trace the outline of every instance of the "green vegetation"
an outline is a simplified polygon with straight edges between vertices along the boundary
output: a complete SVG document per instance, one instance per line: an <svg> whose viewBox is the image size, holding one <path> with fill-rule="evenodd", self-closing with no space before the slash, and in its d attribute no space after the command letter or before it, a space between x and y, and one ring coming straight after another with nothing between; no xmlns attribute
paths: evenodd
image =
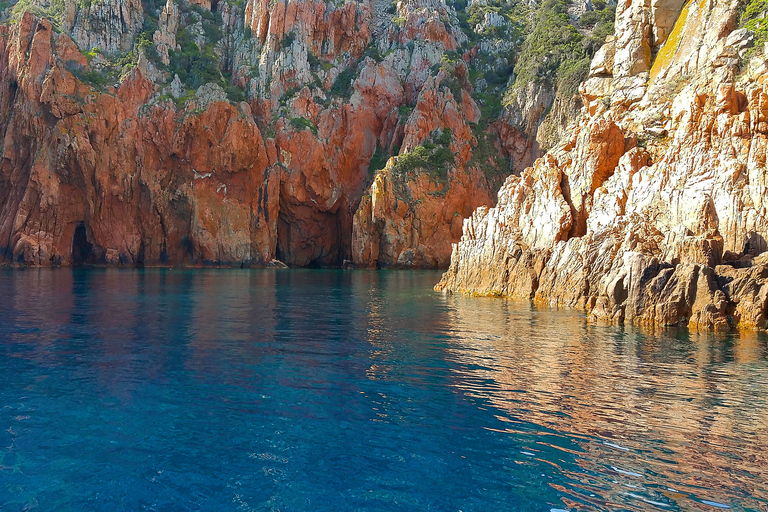
<svg viewBox="0 0 768 512"><path fill-rule="evenodd" d="M177 98L171 98L178 109L182 109L186 103L188 101L192 100L195 96L195 90L190 90Z"/></svg>
<svg viewBox="0 0 768 512"><path fill-rule="evenodd" d="M376 149L374 153L371 158L368 169L369 176L372 176L375 172L384 168L385 167L389 157L382 149L377 141Z"/></svg>
<svg viewBox="0 0 768 512"><path fill-rule="evenodd" d="M578 89L580 85L588 76L591 59L591 57L585 57L575 61L567 61L562 63L558 68L556 72L556 77L558 92L565 96L572 96L578 94Z"/></svg>
<svg viewBox="0 0 768 512"><path fill-rule="evenodd" d="M592 27L592 34L585 38L570 22L566 8L566 3L562 0L545 0L538 9L533 29L527 37L522 47L514 70L516 75L515 87L520 88L533 81L544 81L555 85L561 93L576 94L579 83L587 77L591 59L604 42L606 36L614 31L615 6L605 7L601 10L585 13L580 22L581 26L587 28Z"/></svg>
<svg viewBox="0 0 768 512"><path fill-rule="evenodd" d="M234 85L231 85L232 76L231 73L223 73L224 82L222 86L225 91L227 95L228 100L233 103L238 103L242 101L247 101L247 97L244 90Z"/></svg>
<svg viewBox="0 0 768 512"><path fill-rule="evenodd" d="M375 62L383 62L383 57L380 53L375 43L371 42L366 48L362 58L368 57L372 58Z"/></svg>
<svg viewBox="0 0 768 512"><path fill-rule="evenodd" d="M290 119L290 126L296 131L301 131L305 129L310 129L314 135L317 135L318 129L316 125L310 121L303 117L295 117Z"/></svg>
<svg viewBox="0 0 768 512"><path fill-rule="evenodd" d="M145 15L148 13L152 15L158 15L162 10L166 2L163 0L142 0L143 7L144 9Z"/></svg>
<svg viewBox="0 0 768 512"><path fill-rule="evenodd" d="M177 43L181 49L169 51L170 63L168 69L171 75L178 74L181 81L190 88L195 89L208 82L214 82L219 83L223 81L223 77L218 67L218 60L213 51L213 46L209 44L201 50L188 33L185 27L177 32Z"/></svg>
<svg viewBox="0 0 768 512"><path fill-rule="evenodd" d="M169 52L170 62L168 69L171 75L178 74L181 81L189 88L195 90L206 83L213 82L219 84L225 91L230 102L246 101L245 92L238 87L231 85L231 73L223 74L219 68L219 61L214 52L214 45L221 37L221 31L216 24L220 17L219 13L211 13L205 9L199 8L208 15L203 15L203 29L206 34L207 44L201 50L185 28L178 31L177 40L180 50L173 50Z"/></svg>
<svg viewBox="0 0 768 512"><path fill-rule="evenodd" d="M171 77L177 75L189 90L179 98L172 99L177 106L181 106L194 96L196 89L206 83L212 82L221 86L225 91L229 100L235 102L247 100L245 93L241 88L231 85L231 73L222 74L219 61L214 52L215 43L223 37L220 26L222 22L220 14L211 12L199 6L183 2L179 5L183 11L201 23L206 42L203 48L198 47L188 27L181 28L177 33L178 50L169 50L170 64L164 67L152 37L157 28L157 18L152 15L152 7L159 9L165 3L160 0L147 0L142 30L137 36L132 50L124 54L105 55L97 48L82 52L90 63L98 54L104 59L98 68L86 70L74 62L66 63L66 68L78 78L98 90L104 91L110 85L120 82L124 76L134 69L142 52L159 68L167 70Z"/></svg>
<svg viewBox="0 0 768 512"><path fill-rule="evenodd" d="M338 97L342 97L347 98L351 97L353 90L353 82L356 76L357 71L354 67L350 67L339 73L330 90L331 95Z"/></svg>
<svg viewBox="0 0 768 512"><path fill-rule="evenodd" d="M416 147L409 153L399 156L392 169L393 173L401 175L415 172L418 168L427 172L431 177L443 182L447 180L448 167L455 162L455 157L449 146L453 139L453 135L450 129L446 129L433 133L431 140Z"/></svg>
<svg viewBox="0 0 768 512"><path fill-rule="evenodd" d="M497 119L502 110L501 100L498 94L482 93L476 95L478 100L478 105L481 112L481 119L486 122Z"/></svg>
<svg viewBox="0 0 768 512"><path fill-rule="evenodd" d="M740 18L740 26L744 27L753 32L755 37L753 46L744 58L747 60L757 51L763 51L763 47L768 40L768 0L749 0L744 2L743 6L744 10Z"/></svg>
<svg viewBox="0 0 768 512"><path fill-rule="evenodd" d="M513 72L514 66L509 65L507 66L503 66L493 67L483 74L483 78L486 80L487 84L493 87L505 86Z"/></svg>
<svg viewBox="0 0 768 512"><path fill-rule="evenodd" d="M585 11L578 20L579 27L587 29L591 29L601 25L613 24L615 17L615 9L614 5L609 7L604 7L600 10Z"/></svg>
<svg viewBox="0 0 768 512"><path fill-rule="evenodd" d="M468 163L468 167L474 166L482 170L487 180L494 186L500 184L512 171L509 161L499 151L494 144L495 135L488 133L487 124L483 123L472 125L473 132L477 141L477 145L473 149L472 156Z"/></svg>
<svg viewBox="0 0 768 512"><path fill-rule="evenodd" d="M37 17L49 19L54 29L60 32L65 13L65 4L64 0L20 0L12 7L10 18L10 22L17 22L22 16L25 11L29 11Z"/></svg>
<svg viewBox="0 0 768 512"><path fill-rule="evenodd" d="M514 70L517 76L516 82L523 85L536 80L554 81L555 75L560 64L569 60L573 61L580 60L583 55L583 48L581 44L583 36L570 24L564 0L545 0L538 12L533 30L526 39L519 56Z"/></svg>
<svg viewBox="0 0 768 512"><path fill-rule="evenodd" d="M486 37L516 41L525 33L530 19L530 8L528 2L519 0L506 1L500 0L490 0L487 5L475 5L468 7L466 0L458 0L453 3L456 10L460 27L467 36L471 44L475 43L482 37ZM504 17L508 24L500 27L494 26L486 27L479 33L475 31L477 26L483 22L487 14L492 12Z"/></svg>
<svg viewBox="0 0 768 512"><path fill-rule="evenodd" d="M108 86L118 83L137 66L139 56L143 52L151 59L159 61L159 55L148 31L143 31L137 37L132 50L124 54L103 55L97 47L83 53L87 58L89 63L98 55L103 56L103 64L97 69L86 70L73 61L68 62L64 65L71 73L83 82L88 84L100 91L105 91Z"/></svg>
<svg viewBox="0 0 768 512"><path fill-rule="evenodd" d="M307 59L310 66L310 68L315 69L319 68L322 64L322 63L321 59L316 56L311 51L307 51Z"/></svg>
<svg viewBox="0 0 768 512"><path fill-rule="evenodd" d="M296 96L301 89L302 88L296 87L289 87L283 94L280 98L280 106L286 106L290 100Z"/></svg>
<svg viewBox="0 0 768 512"><path fill-rule="evenodd" d="M414 106L404 105L400 105L398 108L398 113L401 123L405 123L410 116L413 110Z"/></svg>
<svg viewBox="0 0 768 512"><path fill-rule="evenodd" d="M182 11L191 13L201 21L206 43L202 49L198 46L188 27L179 29L176 36L176 40L180 50L169 50L170 63L167 69L171 75L178 74L180 79L189 87L195 89L208 82L220 83L225 89L228 85L220 71L218 59L214 52L215 45L223 36L220 26L222 22L220 12L213 13L195 4L182 2ZM150 31L152 27L146 27L147 23L145 16L145 27Z"/></svg>
<svg viewBox="0 0 768 512"><path fill-rule="evenodd" d="M459 65L463 61L462 57L460 53L456 51L451 50L445 52L442 57L440 63L440 68L452 73L458 64Z"/></svg>
<svg viewBox="0 0 768 512"><path fill-rule="evenodd" d="M600 11L600 17L592 27L592 34L584 39L583 44L585 50L585 54L591 59L597 51L602 46L605 41L606 37L614 33L615 6L608 6ZM589 11L593 13L598 11Z"/></svg>
<svg viewBox="0 0 768 512"><path fill-rule="evenodd" d="M292 46L294 41L295 41L296 37L295 33L292 31L286 34L282 42L282 48L288 48Z"/></svg>
<svg viewBox="0 0 768 512"><path fill-rule="evenodd" d="M213 12L206 9L199 5L188 2L183 2L180 4L182 12L191 12L196 13L203 22L207 21L212 22L219 26L223 23L220 12ZM160 7L165 3L163 1Z"/></svg>
<svg viewBox="0 0 768 512"><path fill-rule="evenodd" d="M90 85L98 90L105 90L107 86L114 82L115 77L112 74L95 70L86 70L75 61L69 61L65 64L65 68L81 81Z"/></svg>
<svg viewBox="0 0 768 512"><path fill-rule="evenodd" d="M98 48L92 48L91 50L87 51L82 51L82 53L87 59L89 63L97 56L102 54L101 50Z"/></svg>

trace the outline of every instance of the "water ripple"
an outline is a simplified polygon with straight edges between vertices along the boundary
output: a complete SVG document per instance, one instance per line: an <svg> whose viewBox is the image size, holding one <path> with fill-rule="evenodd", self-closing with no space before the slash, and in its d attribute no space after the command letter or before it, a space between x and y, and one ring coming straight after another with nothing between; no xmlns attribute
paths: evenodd
<svg viewBox="0 0 768 512"><path fill-rule="evenodd" d="M5 300L0 303L0 510L448 510L479 511L536 510L768 510L768 350L764 334L699 335L676 330L653 332L588 324L579 312L532 307L529 303L444 296L431 291L437 272L95 270L0 271Z"/></svg>

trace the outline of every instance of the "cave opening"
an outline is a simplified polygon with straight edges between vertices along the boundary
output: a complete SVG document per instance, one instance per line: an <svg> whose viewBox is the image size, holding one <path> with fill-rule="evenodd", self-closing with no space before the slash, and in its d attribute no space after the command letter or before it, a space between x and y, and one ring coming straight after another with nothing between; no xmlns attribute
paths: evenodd
<svg viewBox="0 0 768 512"><path fill-rule="evenodd" d="M211 12L213 13L217 12L217 11L219 0L212 0L211 3Z"/></svg>
<svg viewBox="0 0 768 512"><path fill-rule="evenodd" d="M88 241L85 223L79 223L74 232L72 246L71 261L72 265L82 265L91 263L92 257L93 244Z"/></svg>

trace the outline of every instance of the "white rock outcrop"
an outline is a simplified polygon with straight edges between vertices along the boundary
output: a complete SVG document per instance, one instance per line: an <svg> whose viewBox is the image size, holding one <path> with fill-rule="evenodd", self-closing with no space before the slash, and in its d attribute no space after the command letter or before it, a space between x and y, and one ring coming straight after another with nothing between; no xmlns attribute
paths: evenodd
<svg viewBox="0 0 768 512"><path fill-rule="evenodd" d="M519 177L510 177L500 191L497 207L479 209L465 222L462 240L453 247L451 266L435 289L465 293L525 297L552 304L585 307L594 319L655 325L685 325L698 329L723 329L736 325L751 329L765 329L768 306L768 217L768 75L762 53L742 71L739 62L750 42L750 33L736 29L737 2L732 0L686 4L625 0L618 5L616 37L609 38L592 63L590 75L580 90L585 105L573 133Z"/></svg>

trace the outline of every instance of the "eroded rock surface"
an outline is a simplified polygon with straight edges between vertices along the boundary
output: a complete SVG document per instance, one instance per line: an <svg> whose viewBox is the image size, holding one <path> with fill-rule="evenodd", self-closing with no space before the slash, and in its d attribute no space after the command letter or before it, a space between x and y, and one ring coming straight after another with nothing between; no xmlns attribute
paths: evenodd
<svg viewBox="0 0 768 512"><path fill-rule="evenodd" d="M66 34L56 35L48 22L27 14L18 24L0 33L2 86L3 158L0 170L0 254L17 263L52 265L73 263L73 242L77 229L83 229L90 248L82 257L84 263L126 264L258 263L269 261L274 256L280 171L269 166L269 151L245 104L240 108L216 99L194 114L179 112L165 104L143 109L155 86L137 70L108 94L99 94L75 78L64 64L79 56L81 66L88 64Z"/></svg>
<svg viewBox="0 0 768 512"><path fill-rule="evenodd" d="M692 329L766 328L768 262L765 257L768 224L765 217L768 135L768 76L765 53L759 47L748 64L743 62L751 35L736 29L737 2L648 4L627 0L618 4L616 33L594 57L588 79L581 85L582 110L573 133L518 177L508 177L493 208L480 208L464 222L462 239L453 246L451 266L435 289L472 294L523 297L550 304L585 308L592 319L657 326L686 325Z"/></svg>

